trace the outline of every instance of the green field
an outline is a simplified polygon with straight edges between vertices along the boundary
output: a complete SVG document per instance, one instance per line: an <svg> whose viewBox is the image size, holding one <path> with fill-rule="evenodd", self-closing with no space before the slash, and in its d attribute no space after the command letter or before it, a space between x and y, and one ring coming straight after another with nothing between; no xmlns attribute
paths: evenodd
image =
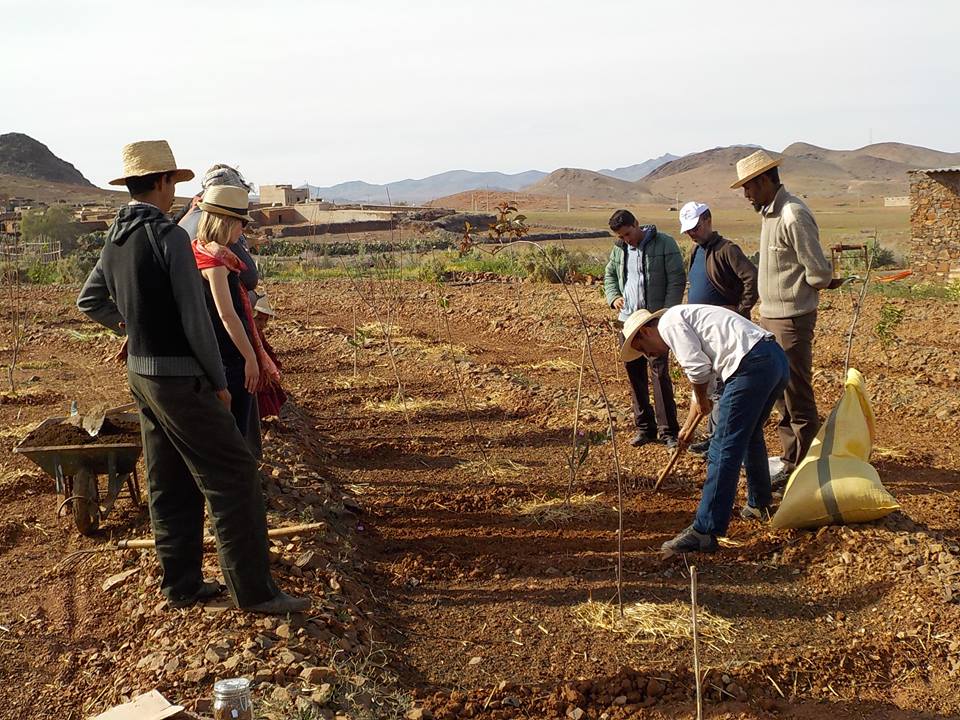
<svg viewBox="0 0 960 720"><path fill-rule="evenodd" d="M909 250L909 207L853 206L830 204L812 198L809 202L820 227L822 244L826 247L839 243L866 243L877 230L881 246L891 249L902 258ZM713 211L715 229L729 239L736 241L747 253L758 250L760 218L745 201L742 208L718 208ZM561 211L539 211L522 209L532 227L562 226L594 229L605 228L613 209ZM630 208L642 223L654 223L662 230L680 240L677 213L659 205ZM609 242L602 239L565 241L572 247L589 251L609 246Z"/></svg>

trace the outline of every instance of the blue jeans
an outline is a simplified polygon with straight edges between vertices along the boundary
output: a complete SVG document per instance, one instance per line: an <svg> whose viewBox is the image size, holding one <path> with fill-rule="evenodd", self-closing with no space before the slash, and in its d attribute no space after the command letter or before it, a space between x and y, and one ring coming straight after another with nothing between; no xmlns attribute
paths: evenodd
<svg viewBox="0 0 960 720"><path fill-rule="evenodd" d="M694 525L698 532L719 536L726 534L733 507L741 464L746 468L748 504L754 507L767 507L771 501L771 487L766 447L763 434L763 427L777 399L781 397L789 379L789 368L785 352L772 339L759 342L743 359L735 372L726 382L719 404L719 418L709 447L707 475Z"/></svg>

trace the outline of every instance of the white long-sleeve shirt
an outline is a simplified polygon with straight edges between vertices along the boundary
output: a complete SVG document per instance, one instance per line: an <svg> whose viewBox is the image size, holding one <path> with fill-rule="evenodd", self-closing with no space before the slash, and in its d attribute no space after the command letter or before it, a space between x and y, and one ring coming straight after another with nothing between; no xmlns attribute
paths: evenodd
<svg viewBox="0 0 960 720"><path fill-rule="evenodd" d="M660 317L658 328L660 335L673 353L686 376L694 384L712 383L718 378L726 382L737 369L743 359L758 342L773 335L733 311L717 306L698 304L672 306Z"/></svg>

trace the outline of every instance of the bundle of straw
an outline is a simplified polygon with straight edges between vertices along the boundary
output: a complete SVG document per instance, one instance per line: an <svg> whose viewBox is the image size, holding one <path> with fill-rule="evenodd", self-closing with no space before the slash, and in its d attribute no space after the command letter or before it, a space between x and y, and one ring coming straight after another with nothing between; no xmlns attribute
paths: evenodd
<svg viewBox="0 0 960 720"><path fill-rule="evenodd" d="M651 603L637 603L624 605L622 618L616 604L596 602L591 600L574 608L574 613L583 624L626 636L626 643L643 644L672 639L685 640L692 638L689 606L679 602L663 604ZM700 609L698 613L698 631L700 638L710 644L717 642L732 644L733 640L731 636L733 625L728 621Z"/></svg>
<svg viewBox="0 0 960 720"><path fill-rule="evenodd" d="M580 493L570 496L568 500L559 497L548 499L544 497L535 500L519 503L513 506L517 514L540 524L545 523L559 524L578 519L586 519L600 516L614 512L613 508L604 504L599 500L603 494L588 495Z"/></svg>

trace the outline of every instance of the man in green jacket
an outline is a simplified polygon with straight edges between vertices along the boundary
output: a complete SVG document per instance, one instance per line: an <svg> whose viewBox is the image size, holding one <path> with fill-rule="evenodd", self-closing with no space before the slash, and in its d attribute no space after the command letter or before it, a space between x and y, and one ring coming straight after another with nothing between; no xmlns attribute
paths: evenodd
<svg viewBox="0 0 960 720"><path fill-rule="evenodd" d="M619 313L618 318L621 323L637 310L643 309L653 312L681 303L686 281L683 258L679 247L673 238L658 231L655 225L640 225L630 211L620 209L611 216L608 226L619 238L614 244L605 270L604 287L607 304ZM653 386L654 408L650 405L646 356L642 356L624 364L631 388L634 415L637 432L630 444L638 446L661 439L669 448L676 445L679 428L667 356L649 360Z"/></svg>

